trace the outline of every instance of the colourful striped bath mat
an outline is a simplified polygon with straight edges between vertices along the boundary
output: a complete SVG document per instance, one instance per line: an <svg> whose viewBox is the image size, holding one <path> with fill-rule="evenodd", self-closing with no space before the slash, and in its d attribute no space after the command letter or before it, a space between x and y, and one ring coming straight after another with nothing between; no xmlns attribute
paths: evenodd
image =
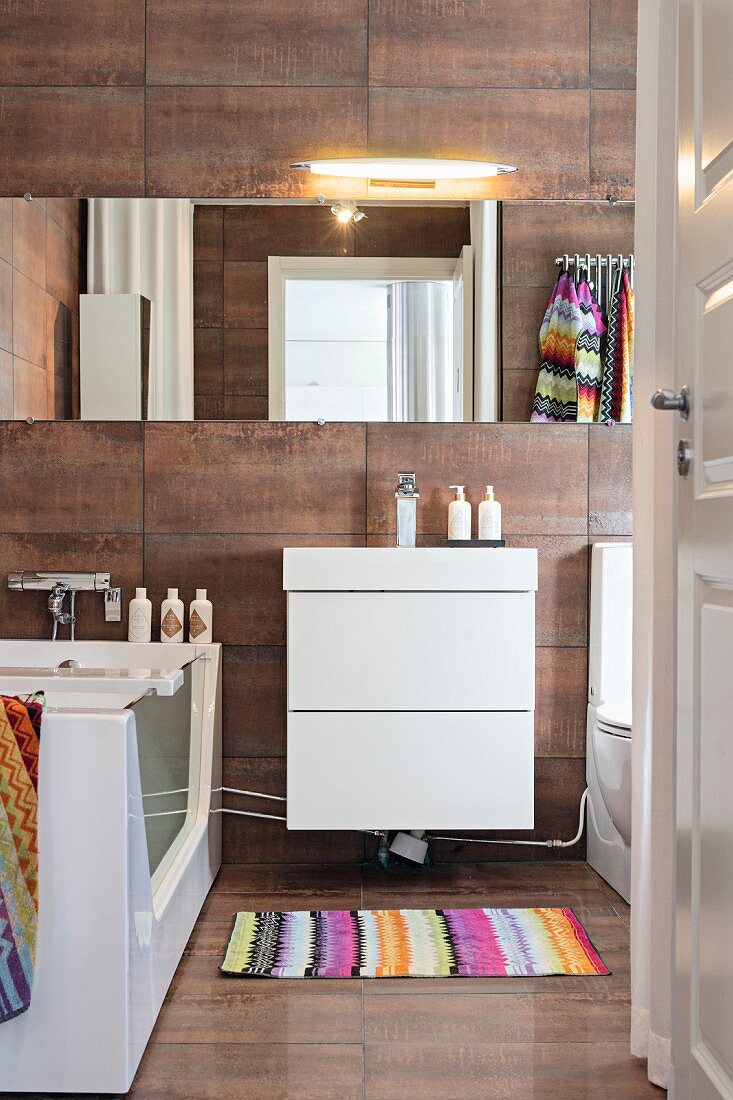
<svg viewBox="0 0 733 1100"><path fill-rule="evenodd" d="M284 978L474 977L492 976L604 975L609 973L573 911L568 908L491 908L478 909L238 912L221 971L228 975Z"/></svg>

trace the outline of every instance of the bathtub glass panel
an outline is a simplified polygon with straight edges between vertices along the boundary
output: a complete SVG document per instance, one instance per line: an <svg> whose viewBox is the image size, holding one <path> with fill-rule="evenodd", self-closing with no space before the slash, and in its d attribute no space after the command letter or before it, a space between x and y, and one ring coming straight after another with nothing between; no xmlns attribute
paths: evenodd
<svg viewBox="0 0 733 1100"><path fill-rule="evenodd" d="M199 796L202 718L205 658L199 657L184 667L184 683L173 696L164 697L153 694L141 698L132 705L136 721L138 752L150 871L154 892L183 844L195 821Z"/></svg>

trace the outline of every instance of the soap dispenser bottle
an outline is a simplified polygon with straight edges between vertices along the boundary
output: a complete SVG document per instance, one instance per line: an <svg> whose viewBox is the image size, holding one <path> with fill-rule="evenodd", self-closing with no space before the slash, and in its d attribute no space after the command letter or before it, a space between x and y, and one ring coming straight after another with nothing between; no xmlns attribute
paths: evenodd
<svg viewBox="0 0 733 1100"><path fill-rule="evenodd" d="M183 622L184 618L184 604L179 598L177 588L168 588L167 597L161 604L161 642L168 643L174 643L183 642L184 638Z"/></svg>
<svg viewBox="0 0 733 1100"><path fill-rule="evenodd" d="M501 504L494 498L494 485L487 485L485 497L479 506L478 519L478 536L480 540L486 540L497 541L501 539Z"/></svg>
<svg viewBox="0 0 733 1100"><path fill-rule="evenodd" d="M191 602L189 612L189 642L212 643L212 632L213 610L211 602L207 598L207 589L196 589L196 599Z"/></svg>
<svg viewBox="0 0 733 1100"><path fill-rule="evenodd" d="M128 640L132 642L150 642L152 630L152 603L147 597L146 588L136 588L135 597L130 603L128 621Z"/></svg>
<svg viewBox="0 0 733 1100"><path fill-rule="evenodd" d="M465 491L465 486L459 485L450 485L451 489L455 490L455 496L449 505L448 514L448 539L452 541L466 541L471 539L471 504L466 500Z"/></svg>

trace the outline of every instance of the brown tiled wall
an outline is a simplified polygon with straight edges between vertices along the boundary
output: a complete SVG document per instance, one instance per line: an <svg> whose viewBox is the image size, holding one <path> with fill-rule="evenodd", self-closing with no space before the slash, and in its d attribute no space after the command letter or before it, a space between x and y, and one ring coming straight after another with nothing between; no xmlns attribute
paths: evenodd
<svg viewBox="0 0 733 1100"><path fill-rule="evenodd" d="M194 227L195 419L259 420L268 418L267 276L269 255L306 256L409 256L458 257L463 245L471 242L468 206L420 207L368 207L367 219L356 225L340 225L328 208L292 205L203 206L195 208Z"/></svg>
<svg viewBox="0 0 733 1100"><path fill-rule="evenodd" d="M281 585L282 546L391 544L394 538L393 489L396 470L414 467L420 479L419 540L434 544L443 535L449 482L466 482L474 499L489 476L498 488L509 546L537 546L541 555L537 617L536 835L573 836L584 782L589 543L599 537L628 537L631 532L631 428L535 425L244 424L131 424L7 422L0 424L0 577L17 568L108 568L129 597L143 578L156 605L169 585L178 585L186 602L198 587L207 586L214 604L215 637L224 643L225 784L284 794L285 770L285 600ZM278 822L225 818L225 859L237 862L358 861L372 842L354 833L288 833ZM45 637L49 615L40 594L10 592L0 584L0 629L5 637ZM547 858L549 850L440 844L434 851L439 859ZM79 601L79 637L125 637L125 624L104 624L101 600L83 593ZM58 473L58 455L64 455L63 478ZM581 847L564 853L580 857Z"/></svg>
<svg viewBox="0 0 733 1100"><path fill-rule="evenodd" d="M567 252L627 254L634 252L634 205L628 202L613 206L606 202L509 202L503 204L502 300L502 393L503 421L529 421L539 366L538 335L541 322L556 275L555 258Z"/></svg>
<svg viewBox="0 0 733 1100"><path fill-rule="evenodd" d="M63 418L77 415L79 293L83 277L80 218L82 204L78 200L36 199L30 203L21 198L0 198L0 418Z"/></svg>
<svg viewBox="0 0 733 1100"><path fill-rule="evenodd" d="M581 0L570 9L550 0L466 0L426 4L425 0L216 0L62 0L41 4L24 1L0 5L0 116L4 122L0 158L0 194L188 195L313 195L321 185L288 164L307 155L422 155L490 157L519 165L520 173L491 183L443 186L440 196L570 197L603 198L610 192L629 198L633 193L636 24L635 0ZM343 183L331 190L363 197L365 185Z"/></svg>

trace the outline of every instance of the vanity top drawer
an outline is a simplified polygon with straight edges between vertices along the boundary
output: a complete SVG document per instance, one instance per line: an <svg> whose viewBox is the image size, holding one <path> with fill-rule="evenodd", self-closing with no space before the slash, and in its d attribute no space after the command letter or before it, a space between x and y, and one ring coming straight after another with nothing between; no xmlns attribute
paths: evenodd
<svg viewBox="0 0 733 1100"><path fill-rule="evenodd" d="M288 596L288 707L290 711L450 711L533 710L534 704L534 592L290 592Z"/></svg>

